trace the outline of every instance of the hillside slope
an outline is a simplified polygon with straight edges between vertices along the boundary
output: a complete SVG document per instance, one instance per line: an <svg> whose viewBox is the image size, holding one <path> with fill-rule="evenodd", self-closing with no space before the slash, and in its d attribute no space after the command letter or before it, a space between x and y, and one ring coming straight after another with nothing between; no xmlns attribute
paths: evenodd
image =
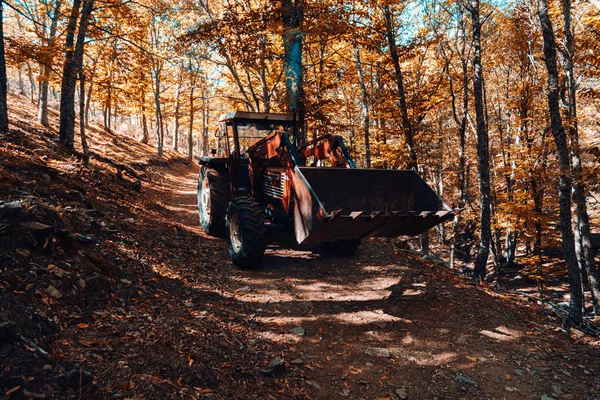
<svg viewBox="0 0 600 400"><path fill-rule="evenodd" d="M227 257L224 241L203 235L197 222L195 193L198 167L171 152L159 161L154 157L155 149L115 133L90 130L91 149L98 155L87 169L56 144L56 124L46 131L33 123L36 110L23 98L11 97L11 133L0 140L0 395L9 398L202 398L414 398L539 398L592 399L600 397L600 360L597 342L576 330L564 331L555 317L536 304L475 285L430 261L426 262L388 241L368 241L353 258L340 258L279 243L269 246L262 269L251 272L234 268ZM135 178L124 172L120 178L107 158L130 169Z"/></svg>

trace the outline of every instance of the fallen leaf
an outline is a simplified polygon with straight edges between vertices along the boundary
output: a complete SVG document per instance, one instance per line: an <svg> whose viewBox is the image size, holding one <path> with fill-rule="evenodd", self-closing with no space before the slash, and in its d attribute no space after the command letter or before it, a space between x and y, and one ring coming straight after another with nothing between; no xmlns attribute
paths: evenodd
<svg viewBox="0 0 600 400"><path fill-rule="evenodd" d="M5 393L7 396L13 394L11 393L15 393L17 391L21 388L20 384L19 386L13 387L13 388L9 390Z"/></svg>
<svg viewBox="0 0 600 400"><path fill-rule="evenodd" d="M79 323L81 324L77 324L77 328L82 329L88 328L89 326L89 324L85 323Z"/></svg>

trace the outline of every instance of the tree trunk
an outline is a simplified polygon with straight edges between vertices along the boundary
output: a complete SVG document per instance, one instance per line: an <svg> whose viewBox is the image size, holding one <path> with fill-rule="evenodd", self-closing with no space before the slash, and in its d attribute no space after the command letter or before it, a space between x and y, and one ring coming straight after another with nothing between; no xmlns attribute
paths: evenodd
<svg viewBox="0 0 600 400"><path fill-rule="evenodd" d="M73 51L74 35L78 17L81 0L74 0L73 7L67 28L67 32L65 62L61 90L60 115L59 138L61 144L68 148L72 148L74 143L74 136L75 114L74 104L75 100L75 88L77 73L82 67L86 32L90 16L93 9L94 0L83 0L83 4L77 37L77 42Z"/></svg>
<svg viewBox="0 0 600 400"><path fill-rule="evenodd" d="M26 63L27 69L27 74L30 86L30 101L35 104L35 99L36 85L31 66L29 62Z"/></svg>
<svg viewBox="0 0 600 400"><path fill-rule="evenodd" d="M563 126L559 103L559 77L556 56L556 46L554 33L549 14L546 0L538 0L538 15L542 31L544 44L543 48L548 76L548 104L552 132L557 149L559 166L559 188L560 222L563 254L569 272L570 290L569 319L574 323L579 325L582 321L583 297L581 275L578 265L574 245L574 238L571 223L571 189L572 185L569 153L565 130Z"/></svg>
<svg viewBox="0 0 600 400"><path fill-rule="evenodd" d="M158 157L162 157L163 151L163 146L164 130L163 126L161 106L160 99L160 69L155 67L154 74L154 90L155 110L156 124L157 146L157 151Z"/></svg>
<svg viewBox="0 0 600 400"><path fill-rule="evenodd" d="M571 22L571 0L562 0L563 13L564 19L565 47L566 51L564 55L565 67L567 73L568 95L568 118L569 134L571 142L571 157L573 176L573 202L575 207L574 214L574 238L576 254L579 262L579 268L587 273L588 281L595 315L600 315L600 277L596 267L594 251L591 242L591 232L585 194L586 190L583 177L578 134L576 92L576 84L573 61L575 48L574 43L574 34Z"/></svg>
<svg viewBox="0 0 600 400"><path fill-rule="evenodd" d="M181 89L183 82L182 83L184 66L182 63L180 66L175 98L176 102L175 104L174 121L174 128L172 148L174 151L178 151L179 134L180 126L180 118L181 96Z"/></svg>
<svg viewBox="0 0 600 400"><path fill-rule="evenodd" d="M481 35L480 4L480 0L473 0L469 8L471 15L473 30L473 63L474 71L473 84L474 100L476 117L477 147L479 182L480 196L480 222L481 226L480 241L477 256L474 267L474 279L478 279L483 280L486 273L486 267L489 253L491 238L491 206L490 183L489 156L489 140L485 115L483 92L483 71L481 59Z"/></svg>
<svg viewBox="0 0 600 400"><path fill-rule="evenodd" d="M3 27L3 0L0 0L0 133L8 132L8 127L7 96L7 78L5 56L4 42Z"/></svg>
<svg viewBox="0 0 600 400"><path fill-rule="evenodd" d="M84 165L87 169L89 162L90 153L86 137L86 133L85 131L86 127L85 116L86 109L85 104L85 76L82 67L79 72L80 82L80 88L79 109L80 117L80 135L83 152L83 157Z"/></svg>
<svg viewBox="0 0 600 400"><path fill-rule="evenodd" d="M297 120L298 131L295 140L299 145L305 142L304 122L305 116L305 94L303 86L302 54L303 44L303 33L300 29L304 16L304 12L305 0L281 0L282 16L284 28L283 37L284 49L285 79L291 113L294 115Z"/></svg>
<svg viewBox="0 0 600 400"><path fill-rule="evenodd" d="M194 116L195 112L194 107L194 92L195 86L191 84L189 102L190 106L190 117L188 137L188 158L191 162L193 159L193 138Z"/></svg>
<svg viewBox="0 0 600 400"><path fill-rule="evenodd" d="M393 26L393 18L392 11L387 3L384 7L384 15L386 27L386 34L389 46L389 49L393 64L395 73L395 82L397 86L399 103L402 119L402 125L409 157L409 163L408 168L418 171L418 161L414 141L413 127L409 118L403 79L403 75L400 64Z"/></svg>
<svg viewBox="0 0 600 400"><path fill-rule="evenodd" d="M370 169L371 163L370 138L370 134L369 130L370 126L370 102L368 93L366 87L362 67L362 63L360 57L360 50L355 42L355 59L359 83L361 88L362 97L361 101L363 112L363 123L365 146L365 153L366 167Z"/></svg>
<svg viewBox="0 0 600 400"><path fill-rule="evenodd" d="M149 141L149 134L145 106L143 102L142 105L141 111L142 133L142 143L147 144Z"/></svg>
<svg viewBox="0 0 600 400"><path fill-rule="evenodd" d="M41 69L39 89L38 116L38 122L45 127L49 127L48 116L48 98L49 82L52 58L51 56L45 56L45 59L41 65ZM56 35L58 20L60 16L60 9L63 1L57 1L55 7L51 21L48 37L48 47L50 48L54 43L54 39Z"/></svg>

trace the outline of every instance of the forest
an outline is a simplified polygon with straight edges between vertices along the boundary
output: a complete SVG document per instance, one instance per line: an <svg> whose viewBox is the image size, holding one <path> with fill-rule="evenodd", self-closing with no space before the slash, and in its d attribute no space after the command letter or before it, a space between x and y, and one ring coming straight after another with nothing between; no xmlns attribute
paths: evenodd
<svg viewBox="0 0 600 400"><path fill-rule="evenodd" d="M595 0L0 0L0 344L21 342L27 349L8 360L23 360L23 371L1 358L0 392L13 399L43 393L41 378L58 398L138 396L140 398L190 397L240 398L246 389L270 398L595 398L599 390L597 349L600 346L600 2ZM415 170L455 213L454 218L415 238L365 240L355 259L314 256L295 248L267 247L264 274L236 270L216 248L222 247L201 234L196 199L199 160L219 147L219 115L233 111L293 114L300 145L328 134L342 136L359 169ZM396 329L408 320L416 322L430 305L440 320L446 303L477 309L479 303L500 328L477 327L473 338L459 328L482 318L461 310L449 320L455 324L427 339L413 339L423 344L457 332L450 346L466 346L467 360L478 374L434 378L443 380L425 389L412 384L423 376L416 366L456 366L458 356L406 355L403 349L359 346L344 374L328 356L344 341L332 332L335 318L320 323L313 314L337 315L354 313L353 302L384 301L361 293L354 299L343 286L426 305L411 318L385 302L344 321L348 330L377 337L378 327L387 323L393 343L413 344L410 329L416 337L433 326ZM520 389L521 361L509 371L481 367L493 356L475 353L482 337L512 346L522 339L536 380ZM556 390L540 363L559 363L560 349L539 355L534 348L568 348L566 340L577 340L566 366L555 364L561 379L581 377L577 385L563 384ZM167 347L171 361L153 355L154 364L131 360L148 343ZM331 372L343 377L331 384L316 377L313 368L323 369L316 354L325 351ZM128 344L121 351L102 344L103 352L94 352L101 341L127 331ZM253 338L240 332L272 322L283 331ZM136 328L113 327L112 336L91 331L111 325L104 306L116 310L111 323L140 325ZM401 363L412 363L407 382L391 384ZM18 310L48 315L32 329ZM357 366L367 352L384 371ZM439 285L433 290L416 274L399 266L410 265ZM221 354L202 355L215 335ZM332 276L325 270L343 271L348 265L357 276ZM497 386L481 383L487 373L503 381ZM203 338L195 351L183 333ZM34 391L18 375L37 376ZM71 297L77 310L57 311ZM247 308L262 304L246 322ZM383 289L390 275L404 276ZM507 307L513 316L496 321ZM228 387L229 380L243 382L244 387ZM179 338L179 345L168 344L168 335ZM295 347L315 352L312 360ZM246 353L246 367L235 355ZM553 345L527 341L557 340ZM158 307L171 309L162 317Z"/></svg>

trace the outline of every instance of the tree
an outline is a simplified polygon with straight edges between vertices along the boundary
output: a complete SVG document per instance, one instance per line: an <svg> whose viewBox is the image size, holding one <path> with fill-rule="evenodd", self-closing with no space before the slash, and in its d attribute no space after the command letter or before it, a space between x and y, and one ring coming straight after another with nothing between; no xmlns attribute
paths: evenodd
<svg viewBox="0 0 600 400"><path fill-rule="evenodd" d="M569 318L574 323L579 325L582 321L583 298L582 291L581 276L575 253L574 237L571 224L571 189L572 185L570 160L567 139L560 112L559 99L560 94L556 44L553 27L550 19L546 0L537 0L538 15L544 42L543 48L547 73L548 90L547 94L551 128L557 150L559 166L559 192L560 226L561 231L563 255L568 268L570 287Z"/></svg>
<svg viewBox="0 0 600 400"><path fill-rule="evenodd" d="M48 3L45 3L46 8L52 10L52 14L50 17L50 26L48 29L44 27L43 32L44 33L43 37L46 42L47 49L44 54L44 58L41 64L41 72L39 88L38 122L47 128L49 126L48 117L48 95L50 74L53 61L54 43L57 32L57 26L60 15L60 11L62 4L62 0L55 0L52 4Z"/></svg>
<svg viewBox="0 0 600 400"><path fill-rule="evenodd" d="M298 143L303 143L306 139L304 130L305 104L305 98L302 65L303 34L301 27L304 16L305 0L281 0L281 5L282 17L284 28L283 36L285 68L285 80L288 93L290 112L297 118L299 130L298 135L296 139Z"/></svg>
<svg viewBox="0 0 600 400"><path fill-rule="evenodd" d="M575 249L580 269L586 273L591 295L595 315L600 315L600 284L599 273L596 268L594 252L591 243L591 231L586 202L586 190L582 170L582 164L580 152L579 137L577 118L577 86L573 64L575 50L574 39L574 32L571 21L571 0L562 0L565 36L564 41L564 60L567 77L568 101L567 117L568 129L571 144L570 148L573 177L573 201L575 208L573 218Z"/></svg>
<svg viewBox="0 0 600 400"><path fill-rule="evenodd" d="M74 140L75 112L74 108L75 98L75 87L77 79L77 74L82 68L85 40L86 32L88 24L93 8L94 0L83 0L83 5L80 13L79 8L81 4L81 0L74 0L67 28L65 60L61 90L59 142L68 148L73 148ZM73 49L75 31L79 14L81 14L75 47Z"/></svg>
<svg viewBox="0 0 600 400"><path fill-rule="evenodd" d="M473 93L476 117L477 151L480 198L480 239L477 256L474 267L474 279L483 279L485 275L491 240L491 199L489 157L489 142L488 129L485 117L484 100L483 73L481 54L481 31L482 23L480 15L480 0L473 0L466 6L471 15L472 25L473 69Z"/></svg>
<svg viewBox="0 0 600 400"><path fill-rule="evenodd" d="M3 12L3 7L4 1L0 0L0 133L4 133L8 131L8 125L7 100L7 78L5 57L4 44Z"/></svg>

